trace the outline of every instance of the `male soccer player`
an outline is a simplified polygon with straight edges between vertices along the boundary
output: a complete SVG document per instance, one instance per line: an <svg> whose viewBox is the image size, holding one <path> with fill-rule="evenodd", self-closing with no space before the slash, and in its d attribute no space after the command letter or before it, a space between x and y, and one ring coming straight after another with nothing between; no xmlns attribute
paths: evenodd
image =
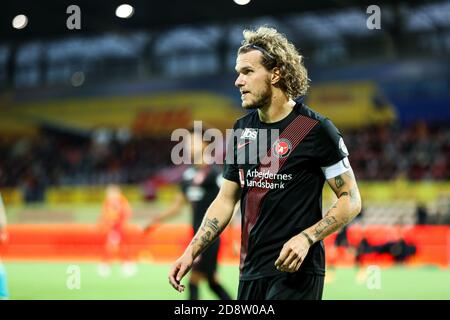
<svg viewBox="0 0 450 320"><path fill-rule="evenodd" d="M192 159L201 159L200 163L195 163L187 168L183 174L179 192L175 196L173 203L165 210L151 219L146 229L149 230L153 224L157 223L166 219L180 214L184 204L188 202L190 205L192 213L192 222L195 233L200 227L204 214L217 195L221 183L223 179L221 170L218 166L212 165L208 165L203 157L203 153L205 144L202 133L191 130L189 137L187 140ZM189 300L198 300L198 286L201 280L207 280L210 289L216 294L219 299L226 300L231 300L230 296L219 282L216 272L218 255L220 244L220 237L210 245L211 246L200 255L193 264L193 268L189 282Z"/></svg>
<svg viewBox="0 0 450 320"><path fill-rule="evenodd" d="M341 135L331 121L315 112L303 103L302 97L306 94L308 86L307 71L302 62L302 57L291 43L274 28L261 27L254 31L247 30L243 32L244 38L236 59L236 70L238 74L235 84L240 90L243 108L252 111L235 123L234 130L242 133L231 139L224 172L224 181L216 198L206 212L201 226L181 257L175 262L169 273L169 283L180 292L185 289L180 281L191 267L196 257L218 237L230 220L236 200L241 199L242 225L240 275L238 299L321 299L324 285L325 261L322 239L343 227L360 212L361 202L358 187L348 159L348 153ZM337 202L322 216L322 190L325 179L337 195ZM248 152L255 149L255 144L260 148L262 141L265 156L254 161L254 155ZM268 131L278 130L279 136L274 140Z"/></svg>
<svg viewBox="0 0 450 320"><path fill-rule="evenodd" d="M126 248L122 248L122 253L120 251L124 236L126 223L131 218L132 212L130 205L127 199L123 194L119 186L115 185L109 185L106 190L106 197L103 203L101 217L99 223L100 227L106 231L105 251L104 254L103 261L98 268L98 273L104 277L109 276L111 272L110 264L117 253L119 255L122 261L122 271L125 276L133 276L136 272L136 267L134 263L129 261L130 257L128 257Z"/></svg>
<svg viewBox="0 0 450 320"><path fill-rule="evenodd" d="M6 218L6 214L1 194L0 195L0 245L6 242L8 237L6 229L7 220ZM8 299L7 281L6 277L6 273L0 259L0 300L3 299Z"/></svg>

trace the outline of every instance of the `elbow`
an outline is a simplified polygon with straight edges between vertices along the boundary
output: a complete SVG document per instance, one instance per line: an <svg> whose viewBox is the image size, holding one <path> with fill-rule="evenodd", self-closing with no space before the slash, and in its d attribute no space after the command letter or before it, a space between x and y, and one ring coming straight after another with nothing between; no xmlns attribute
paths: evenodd
<svg viewBox="0 0 450 320"><path fill-rule="evenodd" d="M354 218L360 214L362 209L362 205L360 197L356 197L352 199L349 199L346 213L347 212L346 216L345 223L346 224L353 220Z"/></svg>
<svg viewBox="0 0 450 320"><path fill-rule="evenodd" d="M360 214L362 209L362 204L361 199L359 196L358 198L355 202L352 209L353 217L355 217Z"/></svg>

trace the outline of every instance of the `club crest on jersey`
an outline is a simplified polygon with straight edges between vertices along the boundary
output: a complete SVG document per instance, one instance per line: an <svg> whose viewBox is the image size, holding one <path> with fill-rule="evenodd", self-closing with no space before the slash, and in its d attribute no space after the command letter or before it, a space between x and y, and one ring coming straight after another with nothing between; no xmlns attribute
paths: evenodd
<svg viewBox="0 0 450 320"><path fill-rule="evenodd" d="M275 141L272 148L272 152L275 156L279 158L283 158L289 155L289 154L292 149L292 145L290 141L287 139L283 138Z"/></svg>
<svg viewBox="0 0 450 320"><path fill-rule="evenodd" d="M240 137L240 139L244 139L255 140L257 139L257 135L258 133L257 129L251 128L245 128L243 132Z"/></svg>

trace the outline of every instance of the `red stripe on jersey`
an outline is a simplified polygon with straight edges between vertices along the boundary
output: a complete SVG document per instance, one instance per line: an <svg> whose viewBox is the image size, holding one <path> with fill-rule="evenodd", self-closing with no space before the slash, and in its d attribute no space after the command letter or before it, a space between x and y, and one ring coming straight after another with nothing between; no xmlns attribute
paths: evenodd
<svg viewBox="0 0 450 320"><path fill-rule="evenodd" d="M247 193L245 203L245 207L244 224L242 230L240 264L241 273L243 268L244 263L248 250L248 239L251 231L256 223L260 213L264 196L271 190L267 188L250 187ZM318 122L318 121L302 115L300 115L291 122L280 135L279 139L288 139L292 145L291 153L306 136ZM261 162L269 164L265 165L261 164L258 169L258 171L266 168L275 174L279 171L289 157L289 155L283 158L277 158L272 155L272 146L270 146L266 156ZM271 162L267 160L278 160L278 164L276 172L273 172L269 166ZM258 181L263 178L254 178L253 181ZM267 179L267 182L271 183L271 179Z"/></svg>

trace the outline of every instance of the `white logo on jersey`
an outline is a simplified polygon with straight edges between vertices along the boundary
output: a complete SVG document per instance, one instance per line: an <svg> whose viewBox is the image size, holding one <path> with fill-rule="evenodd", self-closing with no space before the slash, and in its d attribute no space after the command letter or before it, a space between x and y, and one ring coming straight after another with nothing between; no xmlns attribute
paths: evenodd
<svg viewBox="0 0 450 320"><path fill-rule="evenodd" d="M257 133L258 133L257 129L251 128L245 128L240 138L240 139L244 139L255 140L257 139Z"/></svg>

